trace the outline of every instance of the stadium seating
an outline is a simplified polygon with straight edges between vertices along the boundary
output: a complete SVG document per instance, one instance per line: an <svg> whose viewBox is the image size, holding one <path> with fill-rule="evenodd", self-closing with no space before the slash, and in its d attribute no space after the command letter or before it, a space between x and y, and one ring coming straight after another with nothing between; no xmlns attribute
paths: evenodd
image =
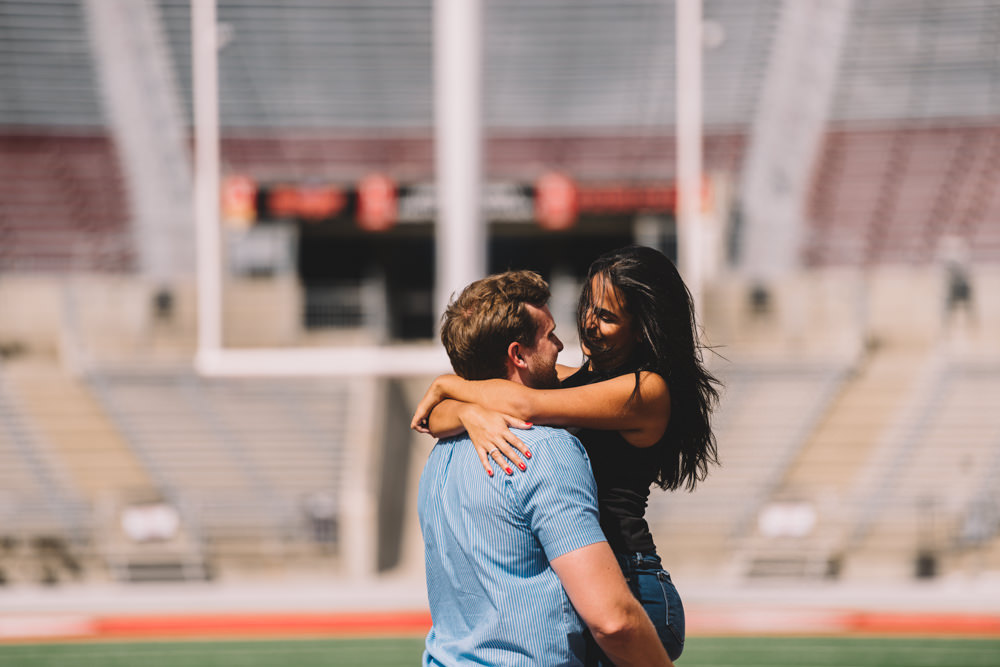
<svg viewBox="0 0 1000 667"><path fill-rule="evenodd" d="M709 336L732 361L713 360L726 387L718 419L720 466L693 494L653 492L648 513L665 560L687 576L887 578L1000 568L996 489L1000 484L1000 425L991 403L1000 392L996 266L1000 266L1000 125L996 93L995 5L983 0L855 0L827 126L802 219L802 270L767 291L772 312L747 313L752 286L735 273L740 249L736 190L782 6L780 0L707 0L705 10L704 169L723 185L712 207L731 225L718 250L727 263L702 303ZM130 578L129 559L156 566L159 556L132 548L118 523L128 505L166 501L179 511L185 533L174 545L183 576L206 577L210 561L232 565L340 561L345 512L358 510L344 491L351 447L382 459L377 439L355 443L350 428L368 388L340 379L206 379L192 371L195 325L193 278L173 284L173 320L153 321L151 276L142 275L126 183L101 95L82 0L0 1L5 39L0 91L0 350L24 349L24 356L0 362L0 567L9 579L54 580L73 570L60 562L60 539L89 566L105 555L115 577ZM268 180L355 182L372 171L388 172L399 182L430 182L434 175L431 6L426 0L338 3L219 0L222 170ZM671 4L652 0L623 3L485 2L484 117L486 178L529 184L543 171L560 169L581 180L668 181L675 175L674 17ZM227 345L352 343L365 338L354 275L300 301L297 275L246 277L227 283ZM155 0L184 110L191 108L190 0ZM944 266L953 240L971 280L972 299L961 327L949 322ZM793 514L804 506L816 515L804 534L769 533L761 520L772 508ZM412 506L405 525L382 521L379 532L409 531L402 566L418 571ZM310 312L346 331L302 332L301 312ZM390 493L406 497L419 470L413 458ZM370 421L400 427L400 415L378 413ZM44 551L49 572L23 568ZM632 231L635 220L616 218L607 225ZM74 341L95 358L74 359ZM129 285L104 282L110 272Z"/></svg>
<svg viewBox="0 0 1000 667"><path fill-rule="evenodd" d="M805 252L810 263L817 266L898 264L927 265L939 259L942 240L947 237L963 238L969 245L970 262L995 263L998 259L996 234L1000 196L996 180L1000 131L990 126L931 126L870 130L839 128L828 133L810 201L808 242Z"/></svg>
<svg viewBox="0 0 1000 667"><path fill-rule="evenodd" d="M708 478L698 485L695 493L652 491L648 511L649 520L665 560L700 573L726 571L731 565L730 560L744 537L752 532L757 513L770 498L844 381L848 366L841 362L804 363L792 359L735 363L719 372L725 388L717 420L717 436L720 465L711 467Z"/></svg>
<svg viewBox="0 0 1000 667"><path fill-rule="evenodd" d="M865 512L872 499L863 500L865 471L875 468L885 475L894 467L878 457L878 445L909 416L910 402L924 399L920 389L937 378L935 357L919 347L896 346L870 350L853 364L824 413L796 453L793 460L746 532L747 539L738 546L735 566L740 574L751 577L806 577L819 578L841 576L845 560L851 557L850 538L857 515ZM808 525L797 532L793 524L787 531L767 525L767 512L788 511L789 506L810 514ZM871 488L881 488L880 482Z"/></svg>
<svg viewBox="0 0 1000 667"><path fill-rule="evenodd" d="M933 382L924 392L906 424L897 433L891 444L892 457L882 463L868 495L854 497L860 504L851 553L858 562L857 569L870 575L895 566L896 577L914 575L918 556L934 558L939 569L963 552L963 522L973 511L986 511L974 536L966 533L964 539L985 542L995 539L1000 523L996 516L996 497L989 491L1000 433L1000 416L994 408L1000 372L995 360L981 358L973 360L943 359Z"/></svg>
<svg viewBox="0 0 1000 667"><path fill-rule="evenodd" d="M83 574L78 552L89 542L89 518L86 501L67 472L58 454L34 430L22 411L19 398L12 388L6 364L0 362L0 585L14 581L54 584L68 577L73 578Z"/></svg>
<svg viewBox="0 0 1000 667"><path fill-rule="evenodd" d="M31 423L33 431L51 447L64 469L71 483L89 503L97 503L103 495L114 495L129 491L148 492L151 488L151 481L108 420L106 415L84 385L70 375L52 359L36 358L7 364L6 375L9 390L16 397L21 415Z"/></svg>
<svg viewBox="0 0 1000 667"><path fill-rule="evenodd" d="M3 473L4 477L5 513L4 526L15 531L22 530L54 531L69 537L81 537L85 535L84 522L80 522L83 499L73 480L68 476L60 458L45 441L40 438L27 421L15 393L7 369L0 366L0 412L4 418L0 422L0 441L3 445L4 458Z"/></svg>
<svg viewBox="0 0 1000 667"><path fill-rule="evenodd" d="M0 135L0 271L126 271L133 267L133 251L129 237L127 200L112 143L103 135L68 136L58 132Z"/></svg>
<svg viewBox="0 0 1000 667"><path fill-rule="evenodd" d="M294 551L296 546L314 544L333 549L336 543L336 531L320 536L311 532L309 504L316 494L330 495L333 500L332 517L336 520L344 470L346 438L350 430L350 400L348 384L340 380L211 380L201 378L187 368L171 372L127 371L98 371L87 377L91 389L168 500L175 504L197 538L205 541L215 556L237 558L248 554L261 557Z"/></svg>

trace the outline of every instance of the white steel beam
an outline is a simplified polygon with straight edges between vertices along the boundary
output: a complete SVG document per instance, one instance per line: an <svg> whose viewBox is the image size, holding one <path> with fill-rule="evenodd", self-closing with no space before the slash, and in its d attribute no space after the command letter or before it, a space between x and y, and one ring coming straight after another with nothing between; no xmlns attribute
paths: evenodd
<svg viewBox="0 0 1000 667"><path fill-rule="evenodd" d="M435 152L438 208L435 238L435 316L441 316L451 296L469 283L484 276L486 269L486 236L481 205L482 177L482 27L481 0L434 0L434 27Z"/></svg>
<svg viewBox="0 0 1000 667"><path fill-rule="evenodd" d="M102 83L103 96L129 191L133 236L142 274L162 287L179 278L189 278L194 268L189 244L193 229L190 157L187 146L187 128L181 111L182 103L170 63L170 55L157 5L151 0L87 0L83 5L87 13L93 51Z"/></svg>
<svg viewBox="0 0 1000 667"><path fill-rule="evenodd" d="M191 0L195 169L194 208L197 233L197 273L198 357L220 351L222 344L222 278L221 237L219 203L220 177L218 55L216 0Z"/></svg>
<svg viewBox="0 0 1000 667"><path fill-rule="evenodd" d="M398 377L435 375L452 371L447 355L440 344L420 345L376 346L347 346L339 348L313 348L303 347L276 349L245 349L203 350L198 359L198 371L207 376L243 377L364 376Z"/></svg>
<svg viewBox="0 0 1000 667"><path fill-rule="evenodd" d="M806 202L814 166L820 154L838 74L841 54L849 26L852 0L819 0L812 2L785 0L747 149L740 188L744 224L741 234L740 262L744 271L753 279L767 281L800 268Z"/></svg>
<svg viewBox="0 0 1000 667"><path fill-rule="evenodd" d="M677 225L679 269L688 287L697 309L701 304L704 245L702 237L702 47L702 0L678 0L676 9L677 79L676 109L677 173Z"/></svg>

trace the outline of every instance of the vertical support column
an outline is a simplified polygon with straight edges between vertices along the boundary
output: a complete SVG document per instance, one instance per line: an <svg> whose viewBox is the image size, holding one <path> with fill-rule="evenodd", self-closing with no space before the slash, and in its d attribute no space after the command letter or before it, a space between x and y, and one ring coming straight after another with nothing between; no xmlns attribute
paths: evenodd
<svg viewBox="0 0 1000 667"><path fill-rule="evenodd" d="M221 236L219 216L219 183L220 179L218 56L216 0L192 0L192 48L194 108L195 168L194 208L197 234L198 364L202 365L222 348L222 295Z"/></svg>
<svg viewBox="0 0 1000 667"><path fill-rule="evenodd" d="M840 58L850 24L852 0L821 0L814 2L784 0L744 162L740 192L744 223L741 234L740 265L754 281L769 281L800 268L805 209L815 163L819 157L839 72Z"/></svg>
<svg viewBox="0 0 1000 667"><path fill-rule="evenodd" d="M486 273L486 237L481 204L482 176L482 27L481 0L434 0L434 47L435 127L436 192L438 208L435 239L435 321L444 310L452 294Z"/></svg>
<svg viewBox="0 0 1000 667"><path fill-rule="evenodd" d="M338 550L343 564L343 572L352 581L359 583L372 580L377 575L379 524L379 485L380 471L384 466L395 465L394 461L380 461L377 455L381 450L389 422L381 417L389 413L388 389L392 381L383 377L359 376L352 380L352 387L349 393L352 423L346 427L347 441L359 444L346 452L344 463L344 486L340 495L342 503L339 513L341 524Z"/></svg>
<svg viewBox="0 0 1000 667"><path fill-rule="evenodd" d="M162 288L177 279L190 277L194 268L188 243L194 229L191 209L187 206L191 198L191 170L181 98L176 81L158 7L152 0L85 0L82 6L86 11L95 64L100 75L103 98L130 195L132 238L143 275Z"/></svg>
<svg viewBox="0 0 1000 667"><path fill-rule="evenodd" d="M702 9L701 0L678 0L676 19L677 66L677 123L677 225L679 269L691 293L697 311L701 304L703 272L703 245L701 224L702 152Z"/></svg>

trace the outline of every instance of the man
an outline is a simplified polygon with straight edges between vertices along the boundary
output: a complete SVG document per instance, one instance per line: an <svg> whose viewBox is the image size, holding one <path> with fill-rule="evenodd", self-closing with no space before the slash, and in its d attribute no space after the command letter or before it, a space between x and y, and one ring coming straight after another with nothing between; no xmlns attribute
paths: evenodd
<svg viewBox="0 0 1000 667"><path fill-rule="evenodd" d="M531 467L517 475L483 475L475 449L465 434L439 440L430 454L420 481L418 501L433 627L427 637L423 665L583 665L585 660L584 623L604 651L619 665L671 665L646 613L630 592L598 523L596 488L587 455L578 440L563 430L536 426L519 436L533 453ZM536 273L521 271L495 275L471 284L446 310L441 337L456 373L468 379L503 378L537 388L557 385L555 362L562 348L548 307L549 287Z"/></svg>

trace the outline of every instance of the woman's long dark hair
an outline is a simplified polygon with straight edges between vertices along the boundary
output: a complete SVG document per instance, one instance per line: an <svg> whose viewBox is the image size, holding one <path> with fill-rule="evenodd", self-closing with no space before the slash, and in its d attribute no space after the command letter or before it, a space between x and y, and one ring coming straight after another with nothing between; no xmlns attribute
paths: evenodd
<svg viewBox="0 0 1000 667"><path fill-rule="evenodd" d="M671 413L665 433L656 447L660 453L656 484L667 491L684 487L691 490L707 476L709 464L718 464L717 447L710 420L712 412L718 403L720 382L704 367L691 295L673 263L658 250L641 246L630 246L604 254L591 264L580 298L577 321L580 338L594 354L596 342L588 339L586 322L595 302L591 284L594 275L604 276L623 298L638 340L631 358L622 367L601 375L608 377L633 372L637 375L634 396L638 393L639 371L655 371L666 380L670 393Z"/></svg>

